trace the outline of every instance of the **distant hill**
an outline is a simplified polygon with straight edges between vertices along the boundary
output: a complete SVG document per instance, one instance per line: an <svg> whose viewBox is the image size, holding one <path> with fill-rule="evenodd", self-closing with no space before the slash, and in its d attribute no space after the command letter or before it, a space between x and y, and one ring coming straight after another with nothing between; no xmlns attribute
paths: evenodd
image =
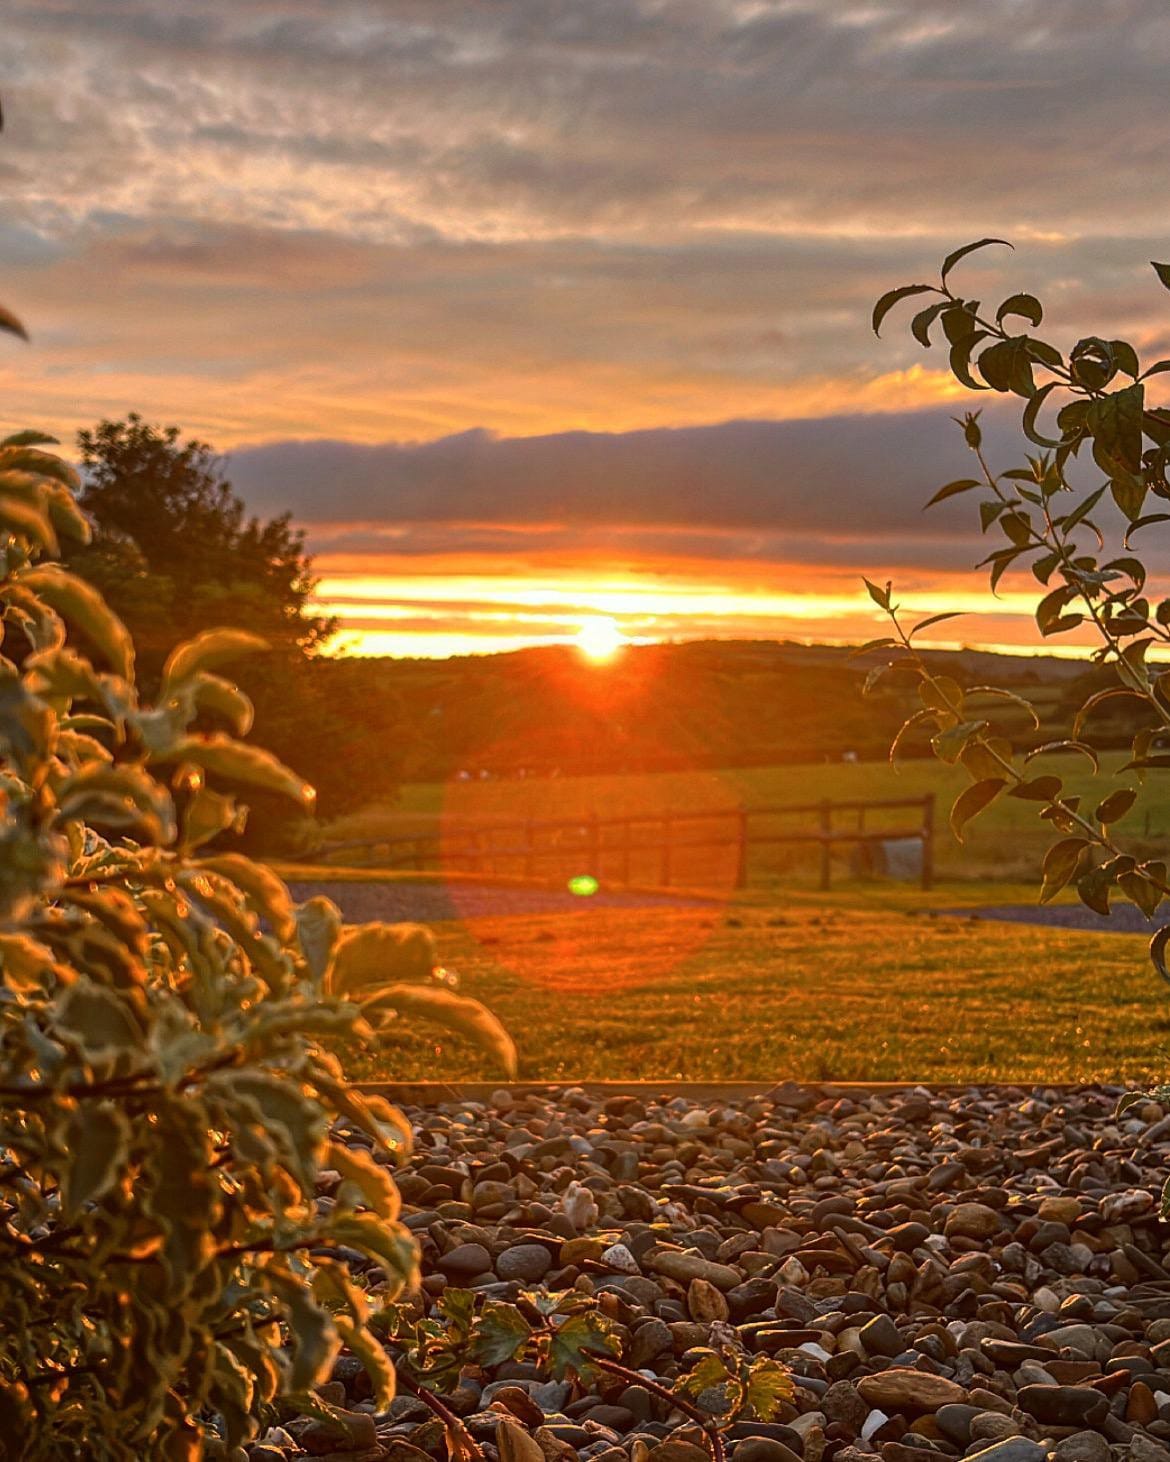
<svg viewBox="0 0 1170 1462"><path fill-rule="evenodd" d="M367 729L371 756L393 760L403 781L443 780L463 774L556 776L566 774L766 765L885 756L894 733L919 702L912 680L892 681L867 697L862 692L867 673L883 656L852 659L844 648L765 641L705 641L629 647L608 665L590 664L569 648L539 648L445 660L350 659L317 662L331 701ZM1017 743L1034 744L1068 735L1072 716L1089 687L1110 682L1111 672L1079 662L968 651L936 651L927 658L966 687L986 683L1005 686L1034 702L1043 724L1033 732L1025 714L999 702L994 711ZM1135 727L1114 713L1097 720L1094 737L1101 746L1120 745ZM906 747L909 754L927 754L924 736Z"/></svg>

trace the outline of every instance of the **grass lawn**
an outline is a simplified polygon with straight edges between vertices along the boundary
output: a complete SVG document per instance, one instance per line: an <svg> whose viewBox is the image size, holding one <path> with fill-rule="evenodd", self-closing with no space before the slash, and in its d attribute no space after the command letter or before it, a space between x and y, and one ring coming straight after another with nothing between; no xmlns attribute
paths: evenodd
<svg viewBox="0 0 1170 1462"><path fill-rule="evenodd" d="M1035 900L1034 888L999 883L945 887L928 896L912 889L853 885L822 896L811 892L757 893L731 904L681 910L584 910L568 915L487 918L436 927L443 960L462 975L464 990L484 1000L508 1026L520 1049L520 1076L535 1079L873 1079L938 1081L1151 1080L1170 1073L1170 999L1146 960L1144 937L1079 933L929 913L950 907ZM383 1058L347 1061L354 1077L394 1080L490 1078L491 1069L477 1053L437 1032L433 1041L396 1042Z"/></svg>

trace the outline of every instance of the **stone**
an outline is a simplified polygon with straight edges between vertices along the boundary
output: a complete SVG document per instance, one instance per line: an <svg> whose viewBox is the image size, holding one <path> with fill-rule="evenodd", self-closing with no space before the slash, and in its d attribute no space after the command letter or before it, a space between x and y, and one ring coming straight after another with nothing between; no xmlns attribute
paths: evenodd
<svg viewBox="0 0 1170 1462"><path fill-rule="evenodd" d="M1088 1387L1066 1386L1027 1385L1021 1388L1017 1396L1017 1406L1044 1425L1083 1427L1100 1423L1108 1412L1108 1402L1101 1393Z"/></svg>
<svg viewBox="0 0 1170 1462"><path fill-rule="evenodd" d="M495 1440L500 1462L544 1462L544 1453L539 1442L515 1421L509 1418L500 1420L497 1424L495 1432Z"/></svg>
<svg viewBox="0 0 1170 1462"><path fill-rule="evenodd" d="M981 1462L1044 1462L1047 1455L1047 1448L1035 1441L1022 1437L1013 1437L993 1443L990 1447L974 1452L967 1452L967 1462L973 1462L977 1458Z"/></svg>
<svg viewBox="0 0 1170 1462"><path fill-rule="evenodd" d="M535 1283L542 1279L552 1266L552 1257L547 1247L538 1243L524 1243L504 1249L496 1259L495 1271L501 1279L522 1281L528 1283Z"/></svg>
<svg viewBox="0 0 1170 1462"><path fill-rule="evenodd" d="M727 1321L730 1314L729 1304L723 1293L705 1278L693 1278L687 1290L687 1309L691 1318L699 1322Z"/></svg>
<svg viewBox="0 0 1170 1462"><path fill-rule="evenodd" d="M1100 1432L1089 1430L1083 1430L1061 1439L1057 1442L1053 1454L1054 1462L1112 1462L1112 1453L1108 1442Z"/></svg>
<svg viewBox="0 0 1170 1462"><path fill-rule="evenodd" d="M853 1384L846 1380L840 1380L831 1385L820 1399L820 1407L829 1422L843 1425L856 1436L860 1432L870 1409Z"/></svg>
<svg viewBox="0 0 1170 1462"><path fill-rule="evenodd" d="M443 1274L456 1279L464 1279L491 1272L491 1255L482 1244L472 1242L457 1245L438 1259L437 1267Z"/></svg>
<svg viewBox="0 0 1170 1462"><path fill-rule="evenodd" d="M895 1367L860 1379L857 1384L858 1393L870 1405L888 1411L908 1410L935 1411L942 1405L966 1402L967 1392L961 1385L945 1377L907 1368Z"/></svg>
<svg viewBox="0 0 1170 1462"><path fill-rule="evenodd" d="M1002 1218L995 1209L978 1202L958 1203L947 1216L943 1230L947 1237L959 1236L974 1239L988 1239L1002 1228Z"/></svg>
<svg viewBox="0 0 1170 1462"><path fill-rule="evenodd" d="M680 1440L668 1440L650 1449L648 1462L710 1462L705 1448L689 1442Z"/></svg>
<svg viewBox="0 0 1170 1462"><path fill-rule="evenodd" d="M766 1437L746 1437L735 1444L731 1455L734 1462L800 1462L800 1456L781 1441Z"/></svg>
<svg viewBox="0 0 1170 1462"><path fill-rule="evenodd" d="M965 1447L972 1437L972 1423L979 1414L978 1408L969 1404L951 1403L940 1407L936 1414L936 1420L941 1431L947 1438Z"/></svg>
<svg viewBox="0 0 1170 1462"><path fill-rule="evenodd" d="M373 1415L365 1412L343 1412L337 1420L312 1420L301 1431L297 1439L302 1449L314 1456L324 1456L333 1453L355 1453L375 1446L378 1440Z"/></svg>
<svg viewBox="0 0 1170 1462"><path fill-rule="evenodd" d="M650 1255L646 1261L646 1267L677 1281L688 1285L693 1279L703 1279L721 1291L731 1290L741 1282L742 1276L737 1270L705 1258L700 1254L689 1251L673 1250L661 1250Z"/></svg>
<svg viewBox="0 0 1170 1462"><path fill-rule="evenodd" d="M867 1354L890 1357L898 1356L905 1348L903 1339L897 1327L888 1315L882 1314L875 1317L860 1328L859 1336L861 1344Z"/></svg>
<svg viewBox="0 0 1170 1462"><path fill-rule="evenodd" d="M636 1275L641 1273L637 1260L629 1248L625 1244L619 1243L610 1246L604 1250L600 1256L600 1262L604 1264L609 1268L620 1273Z"/></svg>

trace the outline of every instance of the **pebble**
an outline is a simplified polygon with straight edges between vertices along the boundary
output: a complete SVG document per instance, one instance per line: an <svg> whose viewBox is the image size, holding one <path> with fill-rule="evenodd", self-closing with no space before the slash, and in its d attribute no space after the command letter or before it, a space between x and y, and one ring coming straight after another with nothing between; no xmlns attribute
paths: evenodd
<svg viewBox="0 0 1170 1462"><path fill-rule="evenodd" d="M730 1462L958 1462L1170 1462L1170 1228L1159 1220L1156 1195L1170 1166L1170 1121L1114 1117L1119 1090L991 1087L875 1093L786 1084L755 1100L540 1088L405 1110L417 1136L414 1155L402 1169L403 1219L421 1245L424 1311L449 1282L507 1298L521 1286L584 1289L618 1322L624 1360L647 1384L604 1378L592 1393L514 1362L467 1370L449 1401L492 1455L500 1425L513 1462L709 1462L694 1422L653 1394L651 1382L670 1387L700 1347L729 1344L777 1357L794 1371L795 1397L770 1424L745 1418L728 1431ZM444 1462L442 1427L415 1403L372 1417L368 1379L344 1354L326 1388L360 1422L361 1442L308 1418L286 1419L279 1440L260 1443L290 1459L306 1455Z"/></svg>
<svg viewBox="0 0 1170 1462"><path fill-rule="evenodd" d="M495 1264L495 1271L500 1278L506 1280L519 1280L531 1283L541 1280L552 1266L553 1260L548 1248L538 1243L525 1243L506 1248L499 1255Z"/></svg>

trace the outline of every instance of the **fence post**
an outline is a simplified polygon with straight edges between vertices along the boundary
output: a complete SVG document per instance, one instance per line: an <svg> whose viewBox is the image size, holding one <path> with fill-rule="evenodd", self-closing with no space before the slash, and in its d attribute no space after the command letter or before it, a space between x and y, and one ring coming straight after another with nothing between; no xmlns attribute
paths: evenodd
<svg viewBox="0 0 1170 1462"><path fill-rule="evenodd" d="M829 890L831 883L831 844L830 839L832 827L832 803L826 799L820 803L820 820L821 843L820 876L819 886L822 891Z"/></svg>
<svg viewBox="0 0 1170 1462"><path fill-rule="evenodd" d="M736 868L735 885L736 889L744 889L747 885L748 829L748 814L747 809L741 808L738 813L737 864Z"/></svg>
<svg viewBox="0 0 1170 1462"><path fill-rule="evenodd" d="M928 793L923 798L922 850L922 863L921 886L924 891L930 891L933 885L934 873L934 837L935 807L936 797L934 793Z"/></svg>

